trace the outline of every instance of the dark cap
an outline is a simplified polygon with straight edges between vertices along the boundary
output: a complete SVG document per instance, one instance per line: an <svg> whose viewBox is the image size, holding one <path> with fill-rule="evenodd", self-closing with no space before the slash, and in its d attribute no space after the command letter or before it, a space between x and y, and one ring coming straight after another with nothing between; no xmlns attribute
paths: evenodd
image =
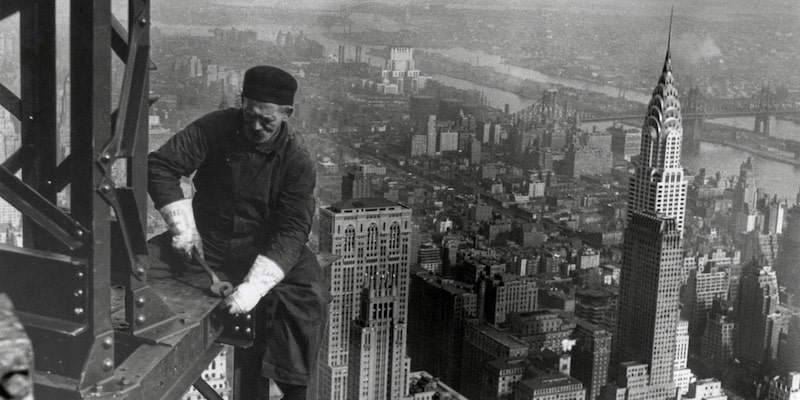
<svg viewBox="0 0 800 400"><path fill-rule="evenodd" d="M284 70L270 66L255 66L247 70L244 77L242 96L256 101L273 103L279 105L292 105L295 93L297 89L297 80Z"/></svg>

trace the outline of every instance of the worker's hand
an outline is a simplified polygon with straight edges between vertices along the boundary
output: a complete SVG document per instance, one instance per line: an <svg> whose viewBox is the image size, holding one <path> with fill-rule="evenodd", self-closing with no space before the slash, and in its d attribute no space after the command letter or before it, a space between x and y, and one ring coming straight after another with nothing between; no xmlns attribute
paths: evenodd
<svg viewBox="0 0 800 400"><path fill-rule="evenodd" d="M231 314L236 314L249 313L267 293L283 279L285 275L282 269L272 260L260 254L254 262L243 282L235 288L234 292L224 299L224 304L228 309Z"/></svg>
<svg viewBox="0 0 800 400"><path fill-rule="evenodd" d="M200 256L203 257L202 240L196 226L191 199L182 199L169 204L161 208L159 211L167 224L172 235L172 248L187 261L191 260L193 256L193 251L196 249Z"/></svg>

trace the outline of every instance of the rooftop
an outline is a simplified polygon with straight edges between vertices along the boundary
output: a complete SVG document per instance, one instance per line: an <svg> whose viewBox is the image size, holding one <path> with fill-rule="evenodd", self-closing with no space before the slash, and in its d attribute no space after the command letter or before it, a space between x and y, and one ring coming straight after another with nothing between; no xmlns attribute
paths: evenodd
<svg viewBox="0 0 800 400"><path fill-rule="evenodd" d="M343 210L347 210L367 208L381 208L398 207L407 208L406 206L383 198L354 198L356 199L351 199L334 204L329 207L330 211L339 212Z"/></svg>

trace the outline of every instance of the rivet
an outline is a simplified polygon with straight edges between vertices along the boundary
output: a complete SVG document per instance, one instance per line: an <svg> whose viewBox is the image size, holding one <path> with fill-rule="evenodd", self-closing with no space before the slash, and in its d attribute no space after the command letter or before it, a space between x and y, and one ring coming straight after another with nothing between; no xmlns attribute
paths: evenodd
<svg viewBox="0 0 800 400"><path fill-rule="evenodd" d="M250 335L252 331L250 327L247 327L245 330L245 334Z"/></svg>
<svg viewBox="0 0 800 400"><path fill-rule="evenodd" d="M75 231L75 235L79 237L82 237L84 235L84 231L80 229L76 229Z"/></svg>
<svg viewBox="0 0 800 400"><path fill-rule="evenodd" d="M113 343L113 339L111 337L107 337L102 340L102 346L106 349L112 348L111 347Z"/></svg>
<svg viewBox="0 0 800 400"><path fill-rule="evenodd" d="M141 307L145 304L146 300L144 297L141 296L137 298L136 301L135 300L137 306Z"/></svg>
<svg viewBox="0 0 800 400"><path fill-rule="evenodd" d="M123 377L119 380L119 384L122 386L125 386L131 383L127 377Z"/></svg>
<svg viewBox="0 0 800 400"><path fill-rule="evenodd" d="M74 313L78 316L82 315L84 313L84 309L79 307L78 307L74 309Z"/></svg>
<svg viewBox="0 0 800 400"><path fill-rule="evenodd" d="M94 389L95 392L101 392L103 389L103 385L99 383L97 384L95 384Z"/></svg>
<svg viewBox="0 0 800 400"><path fill-rule="evenodd" d="M234 332L238 332L237 333L240 331L240 327L238 325L233 327Z"/></svg>
<svg viewBox="0 0 800 400"><path fill-rule="evenodd" d="M29 115L28 118L29 120L33 120L35 118L31 115Z"/></svg>
<svg viewBox="0 0 800 400"><path fill-rule="evenodd" d="M145 269L142 267L140 266L136 268L135 273L138 275L143 275L145 273Z"/></svg>
<svg viewBox="0 0 800 400"><path fill-rule="evenodd" d="M110 155L106 153L101 156L101 161L105 163L107 163L111 160L111 156Z"/></svg>
<svg viewBox="0 0 800 400"><path fill-rule="evenodd" d="M51 186L53 185L53 182L51 180L47 180L45 183L46 185Z"/></svg>
<svg viewBox="0 0 800 400"><path fill-rule="evenodd" d="M146 318L143 314L139 314L136 318L136 322L139 324L143 324L146 320Z"/></svg>
<svg viewBox="0 0 800 400"><path fill-rule="evenodd" d="M245 320L250 321L252 318L251 314L246 314L245 316Z"/></svg>
<svg viewBox="0 0 800 400"><path fill-rule="evenodd" d="M74 297L79 297L83 296L84 293L82 289L77 289L73 294Z"/></svg>
<svg viewBox="0 0 800 400"><path fill-rule="evenodd" d="M139 23L141 26L145 26L147 23L147 19L145 18L143 18L139 20Z"/></svg>
<svg viewBox="0 0 800 400"><path fill-rule="evenodd" d="M112 359L111 358L107 358L103 360L103 369L107 371L112 369L114 368L114 364Z"/></svg>
<svg viewBox="0 0 800 400"><path fill-rule="evenodd" d="M78 278L82 278L84 277L84 273L82 271L78 271L80 272L77 272L77 276Z"/></svg>
<svg viewBox="0 0 800 400"><path fill-rule="evenodd" d="M101 184L100 190L103 192L109 192L111 190L111 186L107 184L103 184L102 186Z"/></svg>

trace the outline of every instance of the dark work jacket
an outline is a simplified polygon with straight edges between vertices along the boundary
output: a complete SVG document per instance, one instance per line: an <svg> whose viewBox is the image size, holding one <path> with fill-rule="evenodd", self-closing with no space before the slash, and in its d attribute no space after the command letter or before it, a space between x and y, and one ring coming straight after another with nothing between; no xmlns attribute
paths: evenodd
<svg viewBox="0 0 800 400"><path fill-rule="evenodd" d="M283 124L277 137L268 143L255 146L240 134L242 126L241 108L213 112L195 121L169 139L163 146L148 156L148 190L156 208L184 198L179 179L195 173L193 180L196 190L193 199L193 207L206 258L212 266L224 271L234 284L239 283L258 254L262 254L276 262L285 273L285 277L266 297L264 303L267 314L267 326L267 347L261 374L284 382L305 384L314 365L320 330L324 328L325 310L330 299L329 287L315 257L306 246L315 209L313 193L316 179L315 165L309 153L300 143L301 138L287 123Z"/></svg>
<svg viewBox="0 0 800 400"><path fill-rule="evenodd" d="M227 109L211 113L197 120L175 135L158 150L150 154L148 160L149 192L157 209L184 197L179 185L181 176L189 176L196 171L193 180L196 191L193 200L194 213L204 246L211 262L217 264L225 259L251 261L259 253L275 261L285 272L287 279L294 280L293 270L310 232L315 205L313 194L316 179L315 166L307 150L298 144L299 136L285 122L276 138L269 143L255 146L241 136L241 109Z"/></svg>

